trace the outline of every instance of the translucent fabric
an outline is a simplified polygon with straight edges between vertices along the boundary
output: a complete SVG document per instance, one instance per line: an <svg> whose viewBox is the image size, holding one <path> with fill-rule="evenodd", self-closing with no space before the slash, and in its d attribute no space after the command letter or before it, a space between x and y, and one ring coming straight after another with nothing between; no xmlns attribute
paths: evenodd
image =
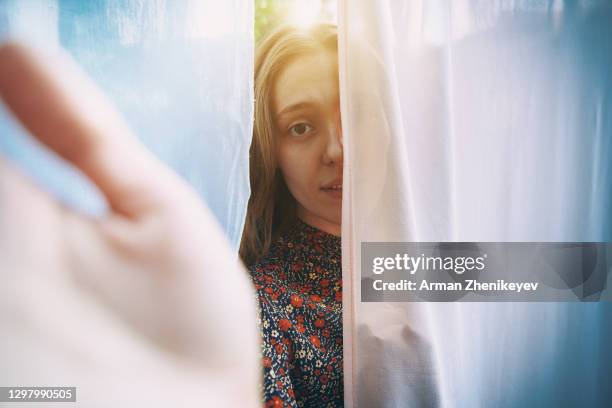
<svg viewBox="0 0 612 408"><path fill-rule="evenodd" d="M497 1L341 0L339 17L341 97L345 161L343 236L345 383L346 406L364 407L437 406L452 407L601 406L612 397L612 347L612 308L609 304L513 303L362 303L360 293L360 243L367 241L608 241L612 239L612 94L612 9L608 1Z"/></svg>
<svg viewBox="0 0 612 408"><path fill-rule="evenodd" d="M249 192L248 169L248 151L252 134L253 42L253 6L251 1L190 0L186 1L108 0L85 1L73 0L43 0L31 1L7 0L0 3L0 30L2 40L11 38L26 41L47 52L53 52L60 47L68 51L117 106L134 131L150 149L188 181L202 196L225 229L233 245L237 248L243 226ZM85 212L94 213L104 210L104 203L94 189L74 172L36 145L5 117L1 123L0 149L24 167L49 189L69 204Z"/></svg>

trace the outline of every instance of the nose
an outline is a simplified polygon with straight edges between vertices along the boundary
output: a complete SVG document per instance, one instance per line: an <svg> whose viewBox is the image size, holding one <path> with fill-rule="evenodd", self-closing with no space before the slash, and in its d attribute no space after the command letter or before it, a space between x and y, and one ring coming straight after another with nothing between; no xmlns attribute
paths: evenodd
<svg viewBox="0 0 612 408"><path fill-rule="evenodd" d="M343 158L343 152L342 129L340 119L338 118L333 121L329 124L326 139L326 145L323 158L326 165L333 165L342 164Z"/></svg>

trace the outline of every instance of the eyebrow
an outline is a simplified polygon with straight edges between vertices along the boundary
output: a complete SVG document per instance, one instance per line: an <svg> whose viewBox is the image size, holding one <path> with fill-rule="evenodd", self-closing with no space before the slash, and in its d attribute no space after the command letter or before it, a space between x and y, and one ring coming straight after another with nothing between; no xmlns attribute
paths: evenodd
<svg viewBox="0 0 612 408"><path fill-rule="evenodd" d="M299 103L293 104L286 107L281 110L276 116L279 118L283 116L292 112L301 110L304 109L311 108L315 105L311 102L301 102Z"/></svg>

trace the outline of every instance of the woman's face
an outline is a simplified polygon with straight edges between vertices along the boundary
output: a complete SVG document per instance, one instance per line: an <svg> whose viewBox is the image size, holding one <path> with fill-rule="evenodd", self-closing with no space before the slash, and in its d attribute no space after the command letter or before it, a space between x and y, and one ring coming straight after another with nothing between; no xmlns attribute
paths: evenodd
<svg viewBox="0 0 612 408"><path fill-rule="evenodd" d="M343 154L339 104L337 54L330 51L322 50L301 57L286 65L277 78L273 91L273 106L278 144L277 152L280 169L289 190L297 202L297 214L304 222L329 233L340 236L342 198L342 176Z"/></svg>

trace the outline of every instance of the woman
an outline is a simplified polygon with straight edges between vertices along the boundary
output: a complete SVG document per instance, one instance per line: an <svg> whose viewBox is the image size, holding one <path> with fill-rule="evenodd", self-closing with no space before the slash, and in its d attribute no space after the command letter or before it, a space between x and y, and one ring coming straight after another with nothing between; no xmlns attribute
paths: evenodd
<svg viewBox="0 0 612 408"><path fill-rule="evenodd" d="M260 305L260 326L263 340L264 398L268 406L343 406L340 233L342 198L342 169L343 159L338 88L337 37L335 25L321 24L308 29L281 28L264 39L258 48L255 61L255 121L250 165L252 194L248 206L246 224L240 248L241 257L249 267L258 293Z"/></svg>

